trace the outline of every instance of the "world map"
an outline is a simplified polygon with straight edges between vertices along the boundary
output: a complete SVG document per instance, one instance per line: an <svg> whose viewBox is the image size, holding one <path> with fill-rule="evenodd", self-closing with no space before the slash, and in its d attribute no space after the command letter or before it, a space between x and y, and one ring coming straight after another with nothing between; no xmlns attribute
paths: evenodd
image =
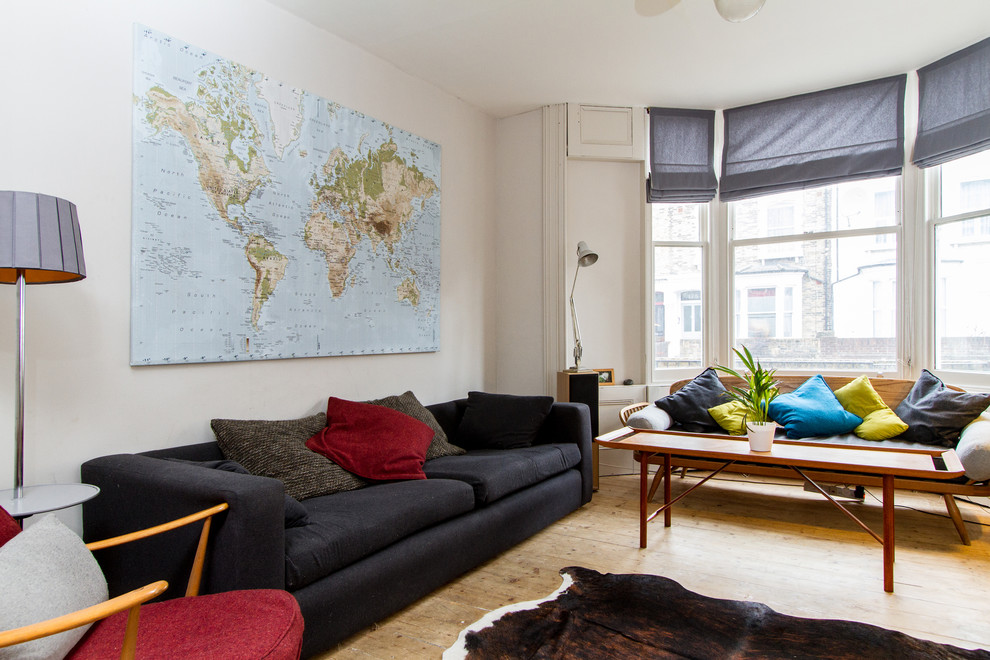
<svg viewBox="0 0 990 660"><path fill-rule="evenodd" d="M435 143L138 24L135 29L133 125L131 364L140 365L439 351L441 147Z"/></svg>

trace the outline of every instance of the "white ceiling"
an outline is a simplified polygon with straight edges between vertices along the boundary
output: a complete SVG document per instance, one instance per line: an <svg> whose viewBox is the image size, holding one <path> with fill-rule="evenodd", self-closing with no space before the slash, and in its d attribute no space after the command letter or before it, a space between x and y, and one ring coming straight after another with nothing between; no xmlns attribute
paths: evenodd
<svg viewBox="0 0 990 660"><path fill-rule="evenodd" d="M547 104L569 101L606 104L707 108L726 108L910 71L990 35L990 0L769 0L756 16L745 23L728 23L719 17L711 0L683 0L661 15L649 15L672 0L268 0L496 117L509 116Z"/></svg>

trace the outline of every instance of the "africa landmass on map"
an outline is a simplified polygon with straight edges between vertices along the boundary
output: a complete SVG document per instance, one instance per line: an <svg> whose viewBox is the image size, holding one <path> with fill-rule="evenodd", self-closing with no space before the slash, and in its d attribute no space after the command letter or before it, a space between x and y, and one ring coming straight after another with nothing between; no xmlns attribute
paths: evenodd
<svg viewBox="0 0 990 660"><path fill-rule="evenodd" d="M132 316L132 364L145 364L437 350L439 291L440 153L439 145L151 30L137 25L135 35L134 196Z"/></svg>

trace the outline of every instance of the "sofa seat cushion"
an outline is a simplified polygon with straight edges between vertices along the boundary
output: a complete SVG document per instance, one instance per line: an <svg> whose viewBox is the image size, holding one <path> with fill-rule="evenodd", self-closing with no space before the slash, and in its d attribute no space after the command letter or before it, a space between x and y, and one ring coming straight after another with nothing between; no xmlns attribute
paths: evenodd
<svg viewBox="0 0 990 660"><path fill-rule="evenodd" d="M461 482L448 480L413 480L375 485L363 489L307 499L303 503L309 514L310 524L285 530L286 588L292 592L423 529L470 511L475 507L471 487Z"/></svg>
<svg viewBox="0 0 990 660"><path fill-rule="evenodd" d="M470 450L465 455L442 457L425 463L424 470L429 480L443 479L456 480L469 484L474 490L474 495L478 504L488 504L519 490L531 486L578 465L581 459L580 451L576 444L562 443L558 444L546 444L509 450L488 449Z"/></svg>

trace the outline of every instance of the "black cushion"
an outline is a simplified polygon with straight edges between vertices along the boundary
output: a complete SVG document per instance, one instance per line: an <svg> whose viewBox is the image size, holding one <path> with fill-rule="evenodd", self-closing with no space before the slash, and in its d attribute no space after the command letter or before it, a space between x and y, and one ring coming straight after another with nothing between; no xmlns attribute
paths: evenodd
<svg viewBox="0 0 990 660"><path fill-rule="evenodd" d="M305 507L297 500L286 493L284 500L284 515L286 528L303 526L309 524L310 520ZM236 473L250 475L249 471L238 463L230 460L194 461L189 461L173 458L167 458L166 460L191 464L210 469L216 469Z"/></svg>
<svg viewBox="0 0 990 660"><path fill-rule="evenodd" d="M510 449L532 446L537 434L553 403L553 398L548 396L523 396L485 393L471 391L468 396L465 412L458 427L454 444L467 449Z"/></svg>
<svg viewBox="0 0 990 660"><path fill-rule="evenodd" d="M465 455L444 457L428 461L423 466L428 479L452 479L465 482L472 486L477 504L488 504L512 493L535 484L578 465L581 460L580 451L576 444L567 443L563 444L546 444L510 450L472 450Z"/></svg>
<svg viewBox="0 0 990 660"><path fill-rule="evenodd" d="M990 406L990 394L981 394L960 392L948 389L942 381L927 370L924 370L908 394L896 408L895 414L909 426L908 430L896 437L899 440L952 448L957 444L961 430Z"/></svg>
<svg viewBox="0 0 990 660"><path fill-rule="evenodd" d="M669 414L676 424L684 431L704 433L708 432L721 433L721 428L707 410L730 401L727 391L720 381L714 368L708 368L676 392L660 399L655 402L657 406Z"/></svg>
<svg viewBox="0 0 990 660"><path fill-rule="evenodd" d="M305 504L312 524L285 530L286 588L294 591L433 525L470 511L474 508L473 492L469 485L454 480L426 479L377 484L363 489L306 499Z"/></svg>

